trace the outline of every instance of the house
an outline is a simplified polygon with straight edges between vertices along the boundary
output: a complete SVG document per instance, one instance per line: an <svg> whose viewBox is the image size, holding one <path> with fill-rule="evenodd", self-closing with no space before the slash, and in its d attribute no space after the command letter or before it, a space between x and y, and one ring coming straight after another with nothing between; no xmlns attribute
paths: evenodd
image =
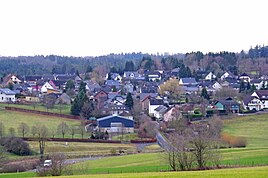
<svg viewBox="0 0 268 178"><path fill-rule="evenodd" d="M162 105L164 105L164 103L163 99L153 99L153 98L149 100L149 115L153 115L154 116L156 112L155 109Z"/></svg>
<svg viewBox="0 0 268 178"><path fill-rule="evenodd" d="M22 82L16 75L10 74L8 75L7 76L3 78L3 83L4 85L8 85L10 83L14 84L18 84Z"/></svg>
<svg viewBox="0 0 268 178"><path fill-rule="evenodd" d="M104 117L97 119L97 125L100 131L102 132L115 133L134 133L134 121L135 120L124 117L116 115L112 115L110 116Z"/></svg>
<svg viewBox="0 0 268 178"><path fill-rule="evenodd" d="M137 72L124 72L123 78L124 77L126 79L141 80L145 80L145 77L140 74Z"/></svg>
<svg viewBox="0 0 268 178"><path fill-rule="evenodd" d="M11 90L7 88L1 88L0 91L0 102L16 102L15 94L17 94Z"/></svg>
<svg viewBox="0 0 268 178"><path fill-rule="evenodd" d="M245 73L244 73L239 76L239 80L243 80L245 83L250 82L251 79L249 75Z"/></svg>
<svg viewBox="0 0 268 178"><path fill-rule="evenodd" d="M254 92L253 92L251 96L257 97L263 104L263 109L266 108L268 108L268 90L259 90Z"/></svg>
<svg viewBox="0 0 268 178"><path fill-rule="evenodd" d="M116 80L121 82L122 80L122 78L120 74L116 73L107 73L106 76L106 80L108 80L109 79L109 75L110 76L110 80Z"/></svg>
<svg viewBox="0 0 268 178"><path fill-rule="evenodd" d="M222 75L221 75L220 79L223 80L227 78L235 78L235 76L230 72L226 72Z"/></svg>
<svg viewBox="0 0 268 178"><path fill-rule="evenodd" d="M55 90L57 89L55 88L54 88L52 84L49 82L45 82L41 88L41 93L47 93L48 91L48 89Z"/></svg>
<svg viewBox="0 0 268 178"><path fill-rule="evenodd" d="M182 114L180 110L178 105L174 105L176 106L171 107L165 112L163 116L163 120L164 122L168 122L182 118Z"/></svg>
<svg viewBox="0 0 268 178"><path fill-rule="evenodd" d="M69 96L65 93L63 93L63 94L58 97L60 98L57 98L56 103L57 104L63 104L70 105L71 104L71 100L70 96Z"/></svg>
<svg viewBox="0 0 268 178"><path fill-rule="evenodd" d="M266 87L267 83L267 81L264 81L260 79L254 79L250 81L251 85L253 84L256 88L258 90L259 90Z"/></svg>
<svg viewBox="0 0 268 178"><path fill-rule="evenodd" d="M198 84L195 79L196 78L182 78L179 80L179 84L185 86L194 86Z"/></svg>
<svg viewBox="0 0 268 178"><path fill-rule="evenodd" d="M180 68L178 67L179 68L175 68L171 70L171 76L178 76L179 74Z"/></svg>
<svg viewBox="0 0 268 178"><path fill-rule="evenodd" d="M220 83L216 81L210 81L206 80L204 81L200 84L200 88L201 87L203 88L204 86L207 90L209 94L213 94L217 91L221 89L222 87Z"/></svg>
<svg viewBox="0 0 268 178"><path fill-rule="evenodd" d="M212 80L216 79L216 75L215 75L211 72L205 76L205 80Z"/></svg>
<svg viewBox="0 0 268 178"><path fill-rule="evenodd" d="M158 119L163 119L164 112L165 113L168 109L168 107L163 105L159 106L154 110L154 117Z"/></svg>
<svg viewBox="0 0 268 178"><path fill-rule="evenodd" d="M157 71L153 71L155 72L151 72L147 73L148 82L149 81L160 81L161 79L161 73Z"/></svg>
<svg viewBox="0 0 268 178"><path fill-rule="evenodd" d="M101 90L95 94L93 98L94 98L94 99L97 103L97 109L100 109L104 107L105 100L106 102L108 99L108 93L102 90Z"/></svg>
<svg viewBox="0 0 268 178"><path fill-rule="evenodd" d="M246 110L253 110L258 111L263 109L264 107L264 103L256 96L249 96L245 98L244 98L242 102L243 102L243 108Z"/></svg>
<svg viewBox="0 0 268 178"><path fill-rule="evenodd" d="M239 112L240 104L235 101L231 98L227 98L223 100L216 101L214 105L215 105L215 109L219 111L221 113L237 113Z"/></svg>
<svg viewBox="0 0 268 178"><path fill-rule="evenodd" d="M156 98L158 95L158 93L142 93L139 95L141 107L142 112L143 111L149 111L149 107L150 99L152 98Z"/></svg>

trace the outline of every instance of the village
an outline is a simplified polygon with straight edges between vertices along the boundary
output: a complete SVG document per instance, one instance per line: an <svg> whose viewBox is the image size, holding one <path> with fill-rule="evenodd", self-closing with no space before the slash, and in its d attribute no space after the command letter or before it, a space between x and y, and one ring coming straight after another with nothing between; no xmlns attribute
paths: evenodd
<svg viewBox="0 0 268 178"><path fill-rule="evenodd" d="M260 111L264 111L268 106L267 77L253 78L245 73L237 76L227 71L218 77L211 72L202 74L203 78L198 81L194 78L180 78L178 75L180 69L176 68L170 71L161 71L145 72L141 75L139 72L127 71L121 75L118 73L107 73L104 83L101 85L92 80L85 80L82 74L63 74L27 76L17 77L16 75L10 74L3 78L0 91L0 102L5 103L12 103L20 105L31 105L39 103L43 103L48 108L56 104L71 105L79 90L81 83L84 83L87 97L95 103L92 113L85 116L84 119L91 119L95 120L101 116L116 116L126 120L116 125L119 121L109 118L109 124L106 123L105 130L117 132L118 128L123 126L121 124L132 128L127 129L127 132L134 132L134 127L135 117L144 114L148 115L155 121L166 123L182 118L186 118L190 121L206 119L214 115L226 116L228 115L254 113ZM126 101L129 94L131 101ZM132 120L131 125L128 120Z"/></svg>

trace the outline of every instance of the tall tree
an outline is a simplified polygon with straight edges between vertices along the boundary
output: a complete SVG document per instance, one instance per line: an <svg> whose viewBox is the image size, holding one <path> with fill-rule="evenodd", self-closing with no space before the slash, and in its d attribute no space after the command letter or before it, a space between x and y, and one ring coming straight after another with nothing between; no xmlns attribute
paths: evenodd
<svg viewBox="0 0 268 178"><path fill-rule="evenodd" d="M134 65L133 61L128 61L125 63L125 67L124 71L134 71Z"/></svg>
<svg viewBox="0 0 268 178"><path fill-rule="evenodd" d="M43 156L45 152L45 149L47 138L49 134L49 132L46 126L42 125L37 125L36 129L37 133L37 136L39 137L37 137L39 145L39 149L41 157L42 160L43 158Z"/></svg>
<svg viewBox="0 0 268 178"><path fill-rule="evenodd" d="M30 130L29 126L25 123L23 122L21 123L20 124L18 128L18 134L19 132L22 136L24 139L24 137Z"/></svg>
<svg viewBox="0 0 268 178"><path fill-rule="evenodd" d="M241 80L240 83L239 89L239 93L243 92L244 90L245 92L245 84L243 80Z"/></svg>
<svg viewBox="0 0 268 178"><path fill-rule="evenodd" d="M69 131L69 126L64 122L63 122L59 124L57 128L57 130L59 134L62 134L63 139L65 136Z"/></svg>
<svg viewBox="0 0 268 178"><path fill-rule="evenodd" d="M168 94L171 97L169 98L175 99L179 99L181 94L183 94L183 88L184 87L180 86L179 82L176 78L172 78L160 85L159 89L159 93L162 95Z"/></svg>
<svg viewBox="0 0 268 178"><path fill-rule="evenodd" d="M131 93L128 93L126 98L126 102L125 102L127 107L131 110L132 109L134 104L133 99Z"/></svg>
<svg viewBox="0 0 268 178"><path fill-rule="evenodd" d="M203 87L201 92L201 96L204 98L208 100L210 99L210 97L206 89L206 87Z"/></svg>

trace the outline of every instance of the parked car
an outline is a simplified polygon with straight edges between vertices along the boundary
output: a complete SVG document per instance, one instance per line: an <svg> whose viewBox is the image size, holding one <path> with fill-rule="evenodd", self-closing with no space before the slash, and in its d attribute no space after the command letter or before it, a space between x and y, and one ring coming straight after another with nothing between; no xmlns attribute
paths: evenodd
<svg viewBox="0 0 268 178"><path fill-rule="evenodd" d="M52 161L50 160L46 160L45 159L44 164L43 166L46 167L50 167L52 165Z"/></svg>

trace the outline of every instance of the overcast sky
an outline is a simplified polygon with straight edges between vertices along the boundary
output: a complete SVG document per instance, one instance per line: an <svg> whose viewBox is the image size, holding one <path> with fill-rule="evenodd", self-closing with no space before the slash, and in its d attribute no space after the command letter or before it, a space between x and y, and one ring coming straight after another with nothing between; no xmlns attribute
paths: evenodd
<svg viewBox="0 0 268 178"><path fill-rule="evenodd" d="M61 0L0 0L0 55L4 56L33 55L44 54L42 55L54 54L58 55L87 56L105 55L110 53L133 52L155 53L159 52L180 53L184 53L193 51L212 52L227 50L239 53L242 49L247 50L252 46L258 44L263 45L268 45L268 0L171 0Z"/></svg>

